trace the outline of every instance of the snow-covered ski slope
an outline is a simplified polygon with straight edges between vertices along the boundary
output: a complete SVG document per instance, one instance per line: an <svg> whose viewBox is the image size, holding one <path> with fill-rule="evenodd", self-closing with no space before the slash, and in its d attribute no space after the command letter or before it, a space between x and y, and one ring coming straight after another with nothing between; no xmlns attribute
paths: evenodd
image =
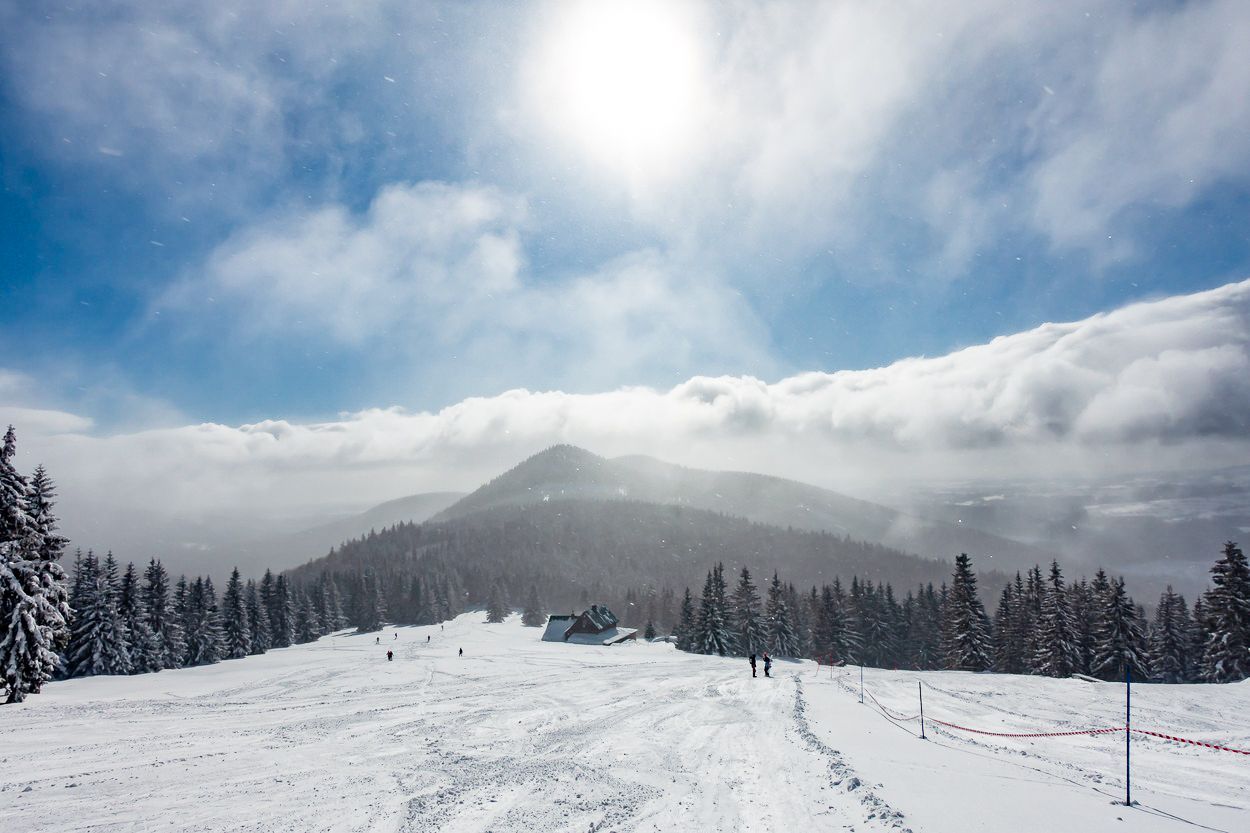
<svg viewBox="0 0 1250 833"><path fill-rule="evenodd" d="M215 666L125 678L93 678L53 684L24 704L0 708L0 831L240 830L253 831L874 831L1134 831L1250 830L1250 757L1147 738L1133 740L1135 808L1115 804L1123 795L1123 734L1025 739L967 735L928 726L929 740L917 739L917 721L892 723L872 703L858 704L858 671L778 661L772 679L752 679L745 661L682 655L663 643L601 648L539 642L540 630L481 623L482 614L467 614L446 625L385 631L382 639L351 634ZM915 713L917 679L925 680L926 714L967 726L1006 732L1123 725L1122 685L954 673L887 672L868 669L866 689L900 718ZM1137 686L1134 691L1134 725L1250 749L1250 684L1228 686Z"/></svg>

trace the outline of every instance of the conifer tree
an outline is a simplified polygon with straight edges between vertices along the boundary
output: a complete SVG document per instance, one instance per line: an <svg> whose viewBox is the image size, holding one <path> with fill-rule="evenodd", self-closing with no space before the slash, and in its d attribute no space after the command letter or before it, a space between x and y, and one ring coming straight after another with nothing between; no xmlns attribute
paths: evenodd
<svg viewBox="0 0 1250 833"><path fill-rule="evenodd" d="M245 588L244 597L249 627L250 650L253 655L266 653L270 646L270 629L267 609L261 599L258 587L254 580L248 580Z"/></svg>
<svg viewBox="0 0 1250 833"><path fill-rule="evenodd" d="M1041 613L1038 623L1038 648L1032 659L1032 668L1035 673L1055 677L1068 677L1079 667L1079 652L1074 636L1074 629L1066 590L1058 562L1053 560L1048 582L1043 591Z"/></svg>
<svg viewBox="0 0 1250 833"><path fill-rule="evenodd" d="M247 613L243 585L237 566L230 575L222 600L222 615L224 635L224 657L237 659L245 657L252 653L251 628Z"/></svg>
<svg viewBox="0 0 1250 833"><path fill-rule="evenodd" d="M118 596L118 614L127 634L130 648L131 669L129 673L135 674L159 671L162 667L162 652L159 644L149 625L148 615L138 574L133 562L129 562L120 582Z"/></svg>
<svg viewBox="0 0 1250 833"><path fill-rule="evenodd" d="M37 541L37 554L39 581L43 598L40 606L46 605L48 609L36 616L35 623L46 631L49 638L48 649L55 653L64 651L68 643L72 614L69 604L69 594L66 572L59 563L69 540L58 533L58 520L53 512L56 496L55 485L41 464L34 471L29 486L27 508Z"/></svg>
<svg viewBox="0 0 1250 833"><path fill-rule="evenodd" d="M181 651L177 656L177 665L172 667L183 667L190 664L190 647L188 643L188 634L194 625L191 607L190 586L185 575L181 575L175 586L172 596L171 612L181 638Z"/></svg>
<svg viewBox="0 0 1250 833"><path fill-rule="evenodd" d="M799 648L785 596L785 590L776 572L769 587L765 613L765 620L769 651L776 656L791 657L797 654Z"/></svg>
<svg viewBox="0 0 1250 833"><path fill-rule="evenodd" d="M171 606L169 595L169 577L161 562L153 558L144 571L143 601L148 629L152 633L153 645L160 668L168 669L180 667L185 654L185 642L180 623Z"/></svg>
<svg viewBox="0 0 1250 833"><path fill-rule="evenodd" d="M726 619L726 591L723 575L723 565L719 564L708 572L696 622L692 650L699 653L724 656L733 652L733 637Z"/></svg>
<svg viewBox="0 0 1250 833"><path fill-rule="evenodd" d="M828 631L828 650L834 662L854 663L858 661L860 638L848 609L848 601L839 579L836 576L827 596L825 613Z"/></svg>
<svg viewBox="0 0 1250 833"><path fill-rule="evenodd" d="M1095 585L1104 585L1096 614L1094 653L1092 663L1092 673L1104 680L1118 680L1123 678L1126 669L1130 670L1135 678L1142 680L1149 679L1148 655L1143 623L1139 619L1137 608L1126 592L1123 578L1108 582L1104 576L1101 584L1096 576Z"/></svg>
<svg viewBox="0 0 1250 833"><path fill-rule="evenodd" d="M501 623L506 619L508 612L508 606L504 596L504 592L499 582L496 582L492 584L489 596L487 610L487 622L494 623Z"/></svg>
<svg viewBox="0 0 1250 833"><path fill-rule="evenodd" d="M993 619L994 669L1000 673L1019 674L1025 671L1023 646L1017 640L1017 634L1013 626L1018 614L1017 607L1023 604L1023 599L1017 598L1013 584L1009 581L1004 587Z"/></svg>
<svg viewBox="0 0 1250 833"><path fill-rule="evenodd" d="M1192 627L1184 597L1175 593L1170 584L1160 597L1149 639L1149 661L1154 678L1163 683L1180 683L1190 681L1192 674L1190 652L1193 644Z"/></svg>
<svg viewBox="0 0 1250 833"><path fill-rule="evenodd" d="M267 610L270 627L271 646L275 648L289 647L294 642L294 626L292 606L288 584L285 576L281 575L274 578L268 570L262 580L262 595L265 596L264 590L267 582L270 588L267 598ZM376 626L369 630L377 630L381 622Z"/></svg>
<svg viewBox="0 0 1250 833"><path fill-rule="evenodd" d="M1076 673L1090 674L1093 655L1095 608L1093 591L1083 577L1079 582L1075 582L1069 586L1069 604L1071 611L1074 630L1074 640L1077 651Z"/></svg>
<svg viewBox="0 0 1250 833"><path fill-rule="evenodd" d="M30 693L38 693L61 664L57 653L67 637L65 576L57 561L66 541L55 533L55 520L50 513L51 484L41 468L36 470L35 482L29 487L12 462L17 449L14 428L10 425L0 446L0 685L9 703L20 702Z"/></svg>
<svg viewBox="0 0 1250 833"><path fill-rule="evenodd" d="M993 653L988 619L977 593L976 577L967 554L961 553L956 559L955 570L946 605L943 632L945 639L945 663L947 668L952 670L985 671L991 666Z"/></svg>
<svg viewBox="0 0 1250 833"><path fill-rule="evenodd" d="M69 645L68 670L71 676L82 676L130 673L131 665L124 630L119 620L115 592L95 555L90 550L80 563L81 574L76 577L75 584L80 590L71 601L75 616Z"/></svg>
<svg viewBox="0 0 1250 833"><path fill-rule="evenodd" d="M737 647L740 653L746 655L762 653L766 646L766 636L761 611L761 600L748 568L744 566L741 570L739 580L731 598L731 619Z"/></svg>
<svg viewBox="0 0 1250 833"><path fill-rule="evenodd" d="M294 592L295 620L294 618L295 641L302 644L314 641L319 638L319 624L315 606L303 587Z"/></svg>
<svg viewBox="0 0 1250 833"><path fill-rule="evenodd" d="M689 587L686 587L681 604L678 621L673 632L678 650L693 651L693 643L695 628L695 610L693 598Z"/></svg>
<svg viewBox="0 0 1250 833"><path fill-rule="evenodd" d="M645 628L644 634L644 638L648 640L654 640L657 635L654 623L652 619L648 618Z"/></svg>
<svg viewBox="0 0 1250 833"><path fill-rule="evenodd" d="M1236 543L1230 541L1225 544L1222 556L1211 569L1213 586L1205 595L1205 613L1209 630L1202 661L1203 676L1207 681L1218 683L1236 682L1250 677L1250 566L1244 553Z"/></svg>
<svg viewBox="0 0 1250 833"><path fill-rule="evenodd" d="M377 577L372 574L365 574L361 576L360 591L360 599L357 626L357 631L361 633L380 630L385 620L385 603ZM278 584L283 583L283 577L279 577Z"/></svg>
<svg viewBox="0 0 1250 833"><path fill-rule="evenodd" d="M536 585L531 583L522 616L522 624L529 627L540 627L544 625L547 619L545 609L540 599Z"/></svg>

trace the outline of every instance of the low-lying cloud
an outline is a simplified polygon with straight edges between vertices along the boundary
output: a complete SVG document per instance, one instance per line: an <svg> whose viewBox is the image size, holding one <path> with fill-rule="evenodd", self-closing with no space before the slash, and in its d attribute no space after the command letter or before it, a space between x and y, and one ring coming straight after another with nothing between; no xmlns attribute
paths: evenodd
<svg viewBox="0 0 1250 833"><path fill-rule="evenodd" d="M434 413L375 408L321 423L274 419L241 426L204 424L103 436L93 436L85 419L61 412L10 411L18 419L22 464L44 461L62 485L68 520L79 507L119 507L91 533L104 536L108 523L125 523L125 509L198 517L232 513L247 525L302 513L339 510L421 491L471 488L526 455L558 441L579 444L606 455L645 452L690 465L761 470L852 490L857 483L899 481L926 474L972 479L987 474L1027 476L1031 473L1228 464L1250 453L1250 280L1201 293L1141 303L1074 323L1050 324L939 357L913 358L872 370L798 374L771 384L749 376L695 377L670 389L626 388L591 394L513 390L493 396L469 398Z"/></svg>

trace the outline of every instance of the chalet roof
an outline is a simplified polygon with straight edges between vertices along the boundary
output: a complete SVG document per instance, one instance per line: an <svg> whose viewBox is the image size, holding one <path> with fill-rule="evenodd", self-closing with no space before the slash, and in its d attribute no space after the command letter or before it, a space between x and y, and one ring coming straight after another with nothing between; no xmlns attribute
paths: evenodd
<svg viewBox="0 0 1250 833"><path fill-rule="evenodd" d="M599 630L606 630L617 625L619 619L605 606L593 605L587 610L583 614L592 625Z"/></svg>

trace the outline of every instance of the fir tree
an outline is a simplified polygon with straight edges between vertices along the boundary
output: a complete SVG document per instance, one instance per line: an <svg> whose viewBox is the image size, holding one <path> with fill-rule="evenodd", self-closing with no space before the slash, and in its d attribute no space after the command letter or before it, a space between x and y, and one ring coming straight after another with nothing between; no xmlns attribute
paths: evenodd
<svg viewBox="0 0 1250 833"><path fill-rule="evenodd" d="M1079 667L1079 651L1074 636L1074 629L1066 591L1058 561L1052 561L1049 580L1043 592L1040 618L1038 624L1038 648L1031 661L1034 673L1055 677L1068 677Z"/></svg>
<svg viewBox="0 0 1250 833"><path fill-rule="evenodd" d="M172 597L172 618L176 622L181 639L181 651L177 656L177 665L172 667L182 667L190 664L190 647L188 643L188 636L194 624L191 606L190 586L185 575L181 575L176 585Z"/></svg>
<svg viewBox="0 0 1250 833"><path fill-rule="evenodd" d="M1207 681L1219 683L1236 682L1250 677L1250 566L1242 550L1230 540L1224 546L1222 557L1211 569L1213 586L1205 595L1205 611L1209 634L1205 644L1202 665L1203 676Z"/></svg>
<svg viewBox="0 0 1250 833"><path fill-rule="evenodd" d="M1180 683L1189 681L1192 674L1190 656L1193 641L1192 628L1186 603L1183 597L1175 593L1170 584L1160 597L1149 639L1149 662L1155 679L1164 683Z"/></svg>
<svg viewBox="0 0 1250 833"><path fill-rule="evenodd" d="M71 602L75 615L69 646L68 669L71 676L128 674L131 670L129 653L123 628L119 620L115 592L95 555L89 551L80 564L81 574L75 577L75 585L78 590Z"/></svg>
<svg viewBox="0 0 1250 833"><path fill-rule="evenodd" d="M645 625L644 638L650 641L655 639L657 635L653 620L649 617Z"/></svg>
<svg viewBox="0 0 1250 833"><path fill-rule="evenodd" d="M766 646L766 635L761 612L761 600L748 568L744 566L741 570L739 580L731 597L731 619L735 634L736 645L740 653L747 655L762 653Z"/></svg>
<svg viewBox="0 0 1250 833"><path fill-rule="evenodd" d="M168 575L161 563L155 559L151 559L144 572L143 603L147 618L148 629L151 633L160 668L169 669L179 667L185 655L185 641L181 626L170 604Z"/></svg>
<svg viewBox="0 0 1250 833"><path fill-rule="evenodd" d="M380 630L384 623L386 611L384 598L382 594L378 578L370 573L361 576L360 591L360 598L357 622L357 631L361 633ZM283 582L283 577L278 578L279 585Z"/></svg>
<svg viewBox="0 0 1250 833"><path fill-rule="evenodd" d="M275 578L267 571L262 580L262 597L266 599L270 629L271 645L275 648L288 647L294 643L294 627L292 607L288 584L285 576L280 575ZM269 593L265 593L266 584L269 584ZM375 631L380 624L371 629Z"/></svg>
<svg viewBox="0 0 1250 833"><path fill-rule="evenodd" d="M1095 584L1100 594L1095 624L1095 641L1091 672L1105 680L1118 680L1123 678L1126 669L1130 670L1136 679L1149 680L1148 655L1143 623L1139 619L1137 608L1126 592L1123 578L1108 582L1104 575L1101 583L1096 576Z"/></svg>
<svg viewBox="0 0 1250 833"><path fill-rule="evenodd" d="M134 564L130 561L121 579L118 594L118 614L127 634L130 648L131 670L134 674L158 671L163 667L161 646L151 629L138 574Z"/></svg>
<svg viewBox="0 0 1250 833"><path fill-rule="evenodd" d="M43 599L48 609L35 618L36 625L46 631L51 641L47 647L54 652L64 651L68 643L72 615L70 607L66 573L59 562L68 543L67 539L57 532L58 520L52 510L55 504L55 485L41 464L35 469L29 485L27 509L38 543L37 548L39 568L39 578Z"/></svg>
<svg viewBox="0 0 1250 833"><path fill-rule="evenodd" d="M723 575L723 565L718 565L708 572L695 626L695 631L692 643L692 650L698 653L725 655L733 653L733 637L726 619L726 599Z"/></svg>
<svg viewBox="0 0 1250 833"><path fill-rule="evenodd" d="M769 651L776 656L791 657L798 653L798 643L785 597L785 591L776 572L769 587L765 616L765 620Z"/></svg>
<svg viewBox="0 0 1250 833"><path fill-rule="evenodd" d="M319 638L319 624L315 606L303 587L294 592L295 602L295 616L294 625L296 642L301 643L306 643L314 641Z"/></svg>
<svg viewBox="0 0 1250 833"><path fill-rule="evenodd" d="M237 567L235 566L228 581L222 600L222 612L224 636L224 657L237 659L245 657L252 653L251 628L247 613L243 584Z"/></svg>
<svg viewBox="0 0 1250 833"><path fill-rule="evenodd" d="M508 607L504 596L504 592L499 582L495 582L492 586L490 592L487 609L487 622L494 623L501 623L505 620L508 613Z"/></svg>
<svg viewBox="0 0 1250 833"><path fill-rule="evenodd" d="M195 666L215 663L220 660L223 640L215 593L210 579L199 577L190 585L187 596L188 623L186 633L188 657L187 664Z"/></svg>
<svg viewBox="0 0 1250 833"><path fill-rule="evenodd" d="M977 593L976 580L969 557L961 553L956 559L955 570L946 605L943 632L945 640L945 666L951 670L986 671L992 664L992 650L989 622Z"/></svg>
<svg viewBox="0 0 1250 833"><path fill-rule="evenodd" d="M270 629L267 610L261 599L259 590L255 581L249 580L246 585L244 594L245 606L249 628L250 651L254 655L266 653L270 646Z"/></svg>
<svg viewBox="0 0 1250 833"><path fill-rule="evenodd" d="M683 651L692 651L695 628L695 610L693 598L689 588L687 586L681 603L678 621L673 631L677 648Z"/></svg>
<svg viewBox="0 0 1250 833"><path fill-rule="evenodd" d="M539 597L536 585L531 583L522 617L522 624L529 627L542 627L546 622L546 613L543 605Z"/></svg>

